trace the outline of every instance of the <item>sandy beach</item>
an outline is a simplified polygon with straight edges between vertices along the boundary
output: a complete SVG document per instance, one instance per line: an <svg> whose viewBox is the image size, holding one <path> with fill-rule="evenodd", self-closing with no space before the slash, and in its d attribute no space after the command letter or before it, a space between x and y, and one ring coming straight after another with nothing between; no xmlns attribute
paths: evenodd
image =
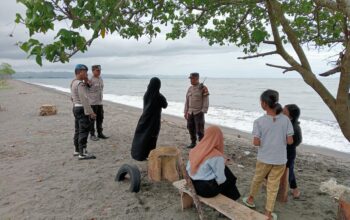
<svg viewBox="0 0 350 220"><path fill-rule="evenodd" d="M147 177L147 162L137 162L131 158L130 151L134 130L142 110L109 102L104 103L105 115L104 128L105 134L110 136L109 140L89 141L88 150L98 156L96 160L79 161L73 157L73 141L74 123L69 95L50 89L10 80L8 89L0 89L0 219L182 219L198 219L195 208L181 212L178 191L168 182L156 183L150 182ZM350 186L350 155L309 146L300 146L296 162L296 173L299 187L302 193L301 200L293 200L291 196L286 204L276 203L275 210L281 220L307 220L336 219L337 202L329 195L320 191L320 183L328 180L333 177L341 184ZM242 195L247 195L254 172L256 159L256 149L251 144L251 135L232 129L224 128L225 150L235 163L229 166L238 179L237 185ZM178 146L186 159L189 151L184 146L190 142L184 119L166 115L162 115L162 126L157 146ZM118 183L114 182L115 175L120 166L126 162L139 166L142 174L141 189L139 193L129 193L129 184L124 182ZM55 104L59 110L56 116L39 117L39 109L42 104ZM214 210L204 206L204 212L207 219L227 219ZM256 198L257 211L263 212L265 201L265 191Z"/></svg>

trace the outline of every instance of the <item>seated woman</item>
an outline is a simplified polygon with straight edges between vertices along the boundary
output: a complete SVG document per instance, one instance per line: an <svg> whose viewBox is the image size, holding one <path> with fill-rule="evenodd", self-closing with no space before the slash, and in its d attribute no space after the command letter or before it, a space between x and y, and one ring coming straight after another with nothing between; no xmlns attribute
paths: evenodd
<svg viewBox="0 0 350 220"><path fill-rule="evenodd" d="M214 197L220 193L236 201L241 196L236 186L236 181L237 179L226 165L227 160L223 152L224 150L224 141L222 132L218 126L212 126L206 129L203 139L189 152L189 160L186 169L191 179L197 194L203 197Z"/></svg>

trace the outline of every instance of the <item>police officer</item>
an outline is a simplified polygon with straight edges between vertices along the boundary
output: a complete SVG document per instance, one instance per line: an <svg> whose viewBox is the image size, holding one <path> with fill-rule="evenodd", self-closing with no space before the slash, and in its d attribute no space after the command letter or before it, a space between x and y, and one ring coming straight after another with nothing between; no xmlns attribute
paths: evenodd
<svg viewBox="0 0 350 220"><path fill-rule="evenodd" d="M76 78L72 81L71 86L71 97L73 104L73 112L75 119L75 128L74 141L75 149L74 156L78 156L78 160L85 159L95 159L96 157L92 155L87 153L87 141L89 132L91 128L91 121L95 119L96 115L91 108L88 100L87 93L87 89L86 82L88 79L87 73L88 69L86 65L78 64L75 68L75 74Z"/></svg>
<svg viewBox="0 0 350 220"><path fill-rule="evenodd" d="M203 138L204 134L204 129L205 119L204 114L207 113L209 104L209 95L208 90L206 86L199 82L199 73L191 73L189 77L191 84L188 90L186 95L186 99L184 111L184 116L187 121L187 127L189 131L191 139L191 144L187 148L192 148L196 145L197 135L199 142Z"/></svg>
<svg viewBox="0 0 350 220"><path fill-rule="evenodd" d="M90 139L96 142L99 138L104 139L109 138L102 133L103 130L102 125L104 116L103 103L102 105L103 97L103 91L104 85L103 80L100 75L101 75L101 66L99 65L93 65L92 67L92 71L93 75L89 81L89 83L88 96L91 107L96 115L96 119L92 124L90 132ZM98 136L96 138L95 133L95 121L96 121L96 127Z"/></svg>

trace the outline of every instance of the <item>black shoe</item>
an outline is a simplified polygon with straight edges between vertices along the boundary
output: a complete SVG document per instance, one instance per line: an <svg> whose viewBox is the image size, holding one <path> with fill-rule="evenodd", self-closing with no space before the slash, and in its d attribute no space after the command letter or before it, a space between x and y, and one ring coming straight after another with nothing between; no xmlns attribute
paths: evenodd
<svg viewBox="0 0 350 220"><path fill-rule="evenodd" d="M95 159L97 158L93 155L86 155L82 154L84 155L79 155L78 158L78 160L84 160Z"/></svg>
<svg viewBox="0 0 350 220"><path fill-rule="evenodd" d="M188 148L194 148L196 145L196 143L191 143L191 144L186 147Z"/></svg>
<svg viewBox="0 0 350 220"><path fill-rule="evenodd" d="M99 134L98 137L99 138L104 139L108 139L110 137L108 137L103 134Z"/></svg>
<svg viewBox="0 0 350 220"><path fill-rule="evenodd" d="M100 139L94 135L91 135L90 138L90 140L94 141L98 141Z"/></svg>

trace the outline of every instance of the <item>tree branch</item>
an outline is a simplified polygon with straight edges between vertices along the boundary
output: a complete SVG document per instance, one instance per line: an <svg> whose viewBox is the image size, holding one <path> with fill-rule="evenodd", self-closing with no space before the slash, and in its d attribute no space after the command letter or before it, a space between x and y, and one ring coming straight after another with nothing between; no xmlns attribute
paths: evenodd
<svg viewBox="0 0 350 220"><path fill-rule="evenodd" d="M339 12L344 14L348 17L350 17L350 3L347 3L347 0L336 1L330 0L314 0L314 1L316 4L317 5L328 9L332 11Z"/></svg>
<svg viewBox="0 0 350 220"><path fill-rule="evenodd" d="M334 68L323 73L319 74L319 76L321 76L326 77L334 74L340 72L340 67L338 66Z"/></svg>
<svg viewBox="0 0 350 220"><path fill-rule="evenodd" d="M336 102L334 97L328 90L315 76L312 71L307 69L299 64L293 57L288 54L284 47L279 33L278 24L276 16L276 11L274 6L272 2L273 0L267 0L267 5L271 28L273 34L277 52L281 55L283 59L301 75L306 83L312 87L320 96L334 114L336 114L335 110Z"/></svg>
<svg viewBox="0 0 350 220"><path fill-rule="evenodd" d="M270 51L272 52L268 52L254 55L251 56L239 57L236 59L248 59L252 58L263 57L265 56L277 54L277 51Z"/></svg>
<svg viewBox="0 0 350 220"><path fill-rule="evenodd" d="M284 69L283 73L285 73L289 71L295 71L295 68L291 67L281 66L272 64L266 63L266 65L272 67L282 69Z"/></svg>
<svg viewBox="0 0 350 220"><path fill-rule="evenodd" d="M274 41L270 41L264 40L263 43L266 44L276 45L276 42Z"/></svg>
<svg viewBox="0 0 350 220"><path fill-rule="evenodd" d="M311 71L311 67L305 54L301 46L298 38L295 33L295 32L290 25L288 20L286 18L283 13L281 4L275 0L273 0L271 5L275 11L276 15L278 18L284 31L288 37L289 40L301 63L303 67L309 71Z"/></svg>
<svg viewBox="0 0 350 220"><path fill-rule="evenodd" d="M76 48L70 53L66 53L68 59L69 58L70 58L76 54L76 53L80 51L78 48ZM98 37L94 37L94 35L92 38L88 40L85 44L85 46L91 46L91 43ZM60 59L56 57L53 61L54 62L59 62L60 60Z"/></svg>

